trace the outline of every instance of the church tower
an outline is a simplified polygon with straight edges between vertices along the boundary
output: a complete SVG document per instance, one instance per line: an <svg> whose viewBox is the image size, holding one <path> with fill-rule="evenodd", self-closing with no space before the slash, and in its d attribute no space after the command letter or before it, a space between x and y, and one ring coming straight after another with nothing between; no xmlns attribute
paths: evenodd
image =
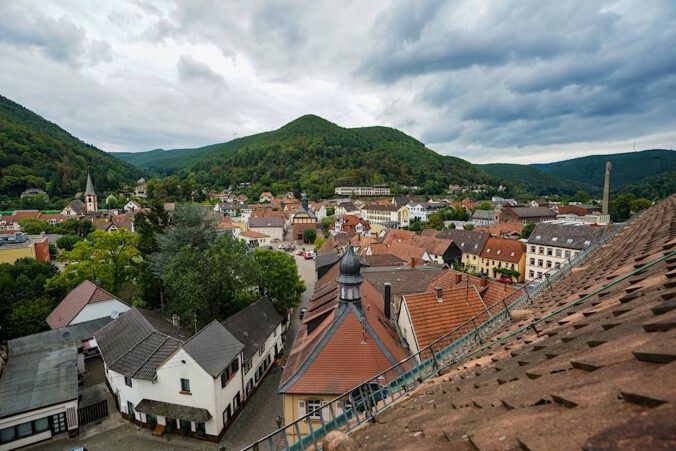
<svg viewBox="0 0 676 451"><path fill-rule="evenodd" d="M95 192L89 171L88 171L86 187L85 196L85 201L86 213L96 213L98 208L97 201L97 196Z"/></svg>
<svg viewBox="0 0 676 451"><path fill-rule="evenodd" d="M361 275L360 270L364 265L354 251L352 246L348 245L347 251L341 259L339 264L340 274L336 281L339 287L339 301L345 303L350 303L361 304L361 298L360 287L364 279Z"/></svg>

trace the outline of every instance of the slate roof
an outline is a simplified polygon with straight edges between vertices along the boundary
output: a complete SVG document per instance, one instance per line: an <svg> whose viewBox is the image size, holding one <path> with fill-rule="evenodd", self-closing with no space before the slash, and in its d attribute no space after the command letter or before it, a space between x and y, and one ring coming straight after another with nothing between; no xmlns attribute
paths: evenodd
<svg viewBox="0 0 676 451"><path fill-rule="evenodd" d="M207 409L200 408L176 404L146 399L142 399L134 409L139 412L183 420L188 421L200 422L204 423L210 419L211 415Z"/></svg>
<svg viewBox="0 0 676 451"><path fill-rule="evenodd" d="M317 255L315 259L315 270L325 267L334 265L336 263L341 259L341 254L334 252L329 252Z"/></svg>
<svg viewBox="0 0 676 451"><path fill-rule="evenodd" d="M384 283L391 283L391 294L393 302L397 301L402 295L407 294L418 293L426 291L430 282L442 274L441 268L437 267L433 267L422 269L418 267L414 269L410 268L385 271L370 268L362 271L362 275L368 284L372 285L381 295L384 295Z"/></svg>
<svg viewBox="0 0 676 451"><path fill-rule="evenodd" d="M248 222L249 228L257 228L284 227L285 220L281 217L269 216L263 216L261 217L251 217Z"/></svg>
<svg viewBox="0 0 676 451"><path fill-rule="evenodd" d="M601 238L605 231L605 227L593 227L589 225L563 224L545 223L541 222L536 225L528 239L528 244L546 245L571 249L581 250L587 247L593 242Z"/></svg>
<svg viewBox="0 0 676 451"><path fill-rule="evenodd" d="M126 305L126 303L89 280L85 280L68 293L68 294L47 317L46 320L49 326L54 329L66 326L82 311L86 305L111 300L116 300Z"/></svg>
<svg viewBox="0 0 676 451"><path fill-rule="evenodd" d="M82 341L92 338L97 331L112 321L111 317L106 317L84 322L77 324L26 336L9 341L9 352L22 353L32 349L45 348L45 349L65 341L72 340L78 347Z"/></svg>
<svg viewBox="0 0 676 451"><path fill-rule="evenodd" d="M521 310L519 318L508 322L483 339L470 358L455 363L448 373L428 383L378 418L376 422L356 432L355 439L367 449L395 448L402 449L437 449L441 439L447 448L512 449L673 449L676 437L676 306L674 302L676 267L676 194L665 200L643 213L597 250L579 267L538 294ZM420 434L410 433L412 420Z"/></svg>
<svg viewBox="0 0 676 451"><path fill-rule="evenodd" d="M69 206L79 215L84 215L86 212L86 208L85 203L78 199L74 199L69 202L68 206Z"/></svg>
<svg viewBox="0 0 676 451"><path fill-rule="evenodd" d="M442 296L438 299L434 289L423 293L404 295L402 303L406 302L412 323L414 333L418 343L419 351L445 334L473 318L481 313L486 311L486 307L475 287L471 285L469 289L462 287L451 289L442 289ZM480 323L490 318L487 314Z"/></svg>
<svg viewBox="0 0 676 451"><path fill-rule="evenodd" d="M214 378L221 374L226 367L234 360L245 347L237 338L220 323L214 319L210 324L206 326L186 342L182 346L185 351L206 371Z"/></svg>
<svg viewBox="0 0 676 451"><path fill-rule="evenodd" d="M517 216L521 218L553 217L552 218L556 217L556 213L546 207L537 207L533 208L525 207L509 207L510 210Z"/></svg>
<svg viewBox="0 0 676 451"><path fill-rule="evenodd" d="M471 214L471 219L488 220L495 220L495 212L492 210L476 210Z"/></svg>
<svg viewBox="0 0 676 451"><path fill-rule="evenodd" d="M281 323L283 319L268 297L263 297L223 321L222 324L236 339L243 343L244 359L247 360L253 357L259 348L264 345L265 341Z"/></svg>
<svg viewBox="0 0 676 451"><path fill-rule="evenodd" d="M389 203L387 204L368 204L363 207L362 210L373 211L384 211L391 212L398 211L401 207L398 206L394 204Z"/></svg>
<svg viewBox="0 0 676 451"><path fill-rule="evenodd" d="M467 253L473 255L480 255L490 235L487 233L455 229L453 230L447 230L439 232L435 236L439 238L450 239L460 248L463 253Z"/></svg>
<svg viewBox="0 0 676 451"><path fill-rule="evenodd" d="M87 174L86 189L85 194L90 195L96 195L94 189L94 188L90 174L90 173Z"/></svg>

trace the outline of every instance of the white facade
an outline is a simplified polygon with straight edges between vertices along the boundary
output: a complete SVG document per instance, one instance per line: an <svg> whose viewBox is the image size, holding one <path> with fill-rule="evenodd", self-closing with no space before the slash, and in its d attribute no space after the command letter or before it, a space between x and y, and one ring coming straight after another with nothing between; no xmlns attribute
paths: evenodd
<svg viewBox="0 0 676 451"><path fill-rule="evenodd" d="M264 346L255 353L250 360L243 363L243 384L245 397L249 396L254 388L258 386L274 360L277 354L283 352L282 331L281 322L272 334L266 340Z"/></svg>
<svg viewBox="0 0 676 451"><path fill-rule="evenodd" d="M428 212L425 206L419 203L415 204L408 204L407 206L409 210L409 215L410 221L414 221L427 222L428 220Z"/></svg>
<svg viewBox="0 0 676 451"><path fill-rule="evenodd" d="M0 435L5 437L12 433L10 428L15 428L14 433L15 437L19 437L17 433L30 426L33 432L38 432L23 438L19 438L5 443L0 444L0 451L10 450L26 446L30 444L48 439L53 436L52 429L59 431L62 423L65 428L59 432L66 432L78 427L77 411L78 407L77 399L67 402L23 413L0 419Z"/></svg>
<svg viewBox="0 0 676 451"><path fill-rule="evenodd" d="M212 378L184 349L178 349L157 371L157 375L154 381L131 379L131 387L127 384L130 380L121 374L106 369L106 377L118 401L122 413L130 416L130 407L134 408L133 415L135 420L148 423L148 415L135 411L135 407L144 399L152 400L205 409L212 415L204 425L206 434L218 437L224 426L224 419L228 417L228 407L230 407L230 419L240 407L244 399L241 369L241 353L237 358L238 370L233 373L222 388L221 377ZM190 387L190 392L182 391L181 379L188 379ZM158 415L157 424L167 425L167 418ZM191 422L190 428L193 432L197 430L196 422ZM239 393L239 401L236 400Z"/></svg>
<svg viewBox="0 0 676 451"><path fill-rule="evenodd" d="M559 247L535 244L527 244L526 261L526 269L525 280L528 281L541 277L546 272L567 264L567 259L575 256L579 254L580 250L568 249Z"/></svg>
<svg viewBox="0 0 676 451"><path fill-rule="evenodd" d="M390 195L390 187L361 187L355 186L351 187L350 186L346 187L335 187L335 194L342 195L369 196Z"/></svg>
<svg viewBox="0 0 676 451"><path fill-rule="evenodd" d="M112 317L116 317L120 314L130 309L130 307L117 299L113 299L109 300L87 304L68 325L72 325L76 324L101 318Z"/></svg>
<svg viewBox="0 0 676 451"><path fill-rule="evenodd" d="M128 213L129 212L133 212L141 209L141 206L132 200L131 200L127 202L123 208L124 211Z"/></svg>
<svg viewBox="0 0 676 451"><path fill-rule="evenodd" d="M284 227L249 227L249 231L250 230L270 236L270 240L283 240L284 234ZM268 244L270 243L265 243Z"/></svg>

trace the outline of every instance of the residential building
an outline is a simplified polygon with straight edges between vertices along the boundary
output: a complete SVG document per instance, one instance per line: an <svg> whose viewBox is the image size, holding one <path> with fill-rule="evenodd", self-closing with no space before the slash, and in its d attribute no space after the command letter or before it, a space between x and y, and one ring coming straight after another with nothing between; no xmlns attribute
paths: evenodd
<svg viewBox="0 0 676 451"><path fill-rule="evenodd" d="M487 241L484 248L479 257L479 271L488 276L498 278L500 275L497 270L501 268L510 269L519 273L519 277L510 276L514 282L523 282L525 274L526 246L522 241L500 238L491 237Z"/></svg>
<svg viewBox="0 0 676 451"><path fill-rule="evenodd" d="M505 207L500 216L500 222L520 222L524 224L529 223L535 223L555 219L556 217L556 213L548 208L544 207L537 207L533 208L525 207Z"/></svg>
<svg viewBox="0 0 676 451"><path fill-rule="evenodd" d="M219 440L241 407L245 397L242 382L242 352L245 346L232 335L222 324L215 320L191 337L178 326L176 318L169 320L159 313L137 308L132 308L94 334L104 363L105 375L113 395L117 400L122 417L141 426L151 428L158 434L180 430L187 435L199 436L214 441Z"/></svg>
<svg viewBox="0 0 676 451"><path fill-rule="evenodd" d="M345 215L335 220L332 233L334 234L346 232L347 233L353 232L362 235L368 235L371 229L369 222L355 215Z"/></svg>
<svg viewBox="0 0 676 451"><path fill-rule="evenodd" d="M263 217L251 217L248 222L248 226L249 230L261 233L269 236L273 240L278 240L280 241L284 239L284 230L285 222L283 217L275 217L265 216Z"/></svg>
<svg viewBox="0 0 676 451"><path fill-rule="evenodd" d="M406 226L410 223L410 219L408 207L404 206L400 207L395 204L380 204L372 203L364 206L361 210L361 217L371 224L382 224L389 227L396 228Z"/></svg>
<svg viewBox="0 0 676 451"><path fill-rule="evenodd" d="M268 246L271 245L271 238L269 235L252 230L246 230L248 231L243 231L238 234L238 238L246 243L250 247Z"/></svg>
<svg viewBox="0 0 676 451"><path fill-rule="evenodd" d="M123 209L126 213L138 211L142 209L141 205L140 205L136 202L132 200L130 200L124 205Z"/></svg>
<svg viewBox="0 0 676 451"><path fill-rule="evenodd" d="M381 243L375 243L367 246L362 254L366 256L385 254L391 254L407 263L417 260L426 263L434 262L435 258L431 256L427 250L412 244L404 243L389 244Z"/></svg>
<svg viewBox="0 0 676 451"><path fill-rule="evenodd" d="M512 295L518 289L511 285L502 283L483 277L476 276L451 269L445 269L441 274L429 283L425 291L429 292L440 287L446 290L450 290L458 288L470 289L472 288L476 289L483 302L489 309Z"/></svg>
<svg viewBox="0 0 676 451"><path fill-rule="evenodd" d="M359 215L359 210L352 202L348 200L337 202L337 203L334 209L334 215L336 216L355 215Z"/></svg>
<svg viewBox="0 0 676 451"><path fill-rule="evenodd" d="M0 234L0 263L8 263L12 264L17 260L21 258L31 258L44 261L50 261L49 246L48 237L44 235L27 235L21 232L9 234Z"/></svg>
<svg viewBox="0 0 676 451"><path fill-rule="evenodd" d="M603 207L589 204L570 204L568 205L563 205L558 208L558 213L561 215L569 214L573 214L578 216L582 216L601 213Z"/></svg>
<svg viewBox="0 0 676 451"><path fill-rule="evenodd" d="M576 223L541 222L537 224L527 241L526 266L526 281L541 277L546 272L566 264L568 260L573 257L599 239L606 231L606 227L598 227Z"/></svg>
<svg viewBox="0 0 676 451"><path fill-rule="evenodd" d="M134 190L134 192L135 196L141 198L146 198L147 196L147 192L146 181L143 177L137 181L137 184Z"/></svg>
<svg viewBox="0 0 676 451"><path fill-rule="evenodd" d="M85 280L78 285L72 290L68 294L47 317L46 320L51 329L55 329L103 318L115 318L131 308L128 304L112 294L103 289L95 283L89 280Z"/></svg>
<svg viewBox="0 0 676 451"><path fill-rule="evenodd" d="M242 366L242 372L244 392L244 398L249 397L252 392L262 381L264 377L272 366L273 361L283 353L284 343L282 328L282 317L277 311L269 298L263 297L222 322L223 326L239 341L244 344Z"/></svg>
<svg viewBox="0 0 676 451"><path fill-rule="evenodd" d="M43 190L38 188L29 188L22 192L20 197L22 198L27 197L39 196L44 198L45 201L47 201L49 197L47 193Z"/></svg>
<svg viewBox="0 0 676 451"><path fill-rule="evenodd" d="M593 214L589 214L582 216L578 216L574 214L558 214L556 218L557 221L561 220L570 223L575 223L591 225L606 225L610 223L610 214L595 213Z"/></svg>
<svg viewBox="0 0 676 451"><path fill-rule="evenodd" d="M342 187L335 187L335 194L343 196L385 196L390 195L390 188L386 186L375 186L371 187L357 186L346 186Z"/></svg>
<svg viewBox="0 0 676 451"><path fill-rule="evenodd" d="M487 233L457 229L436 232L436 237L452 240L461 252L461 257L460 261L469 271L479 271L480 256L490 235Z"/></svg>
<svg viewBox="0 0 676 451"><path fill-rule="evenodd" d="M61 211L61 215L67 217L75 217L84 216L87 212L86 206L80 199L75 199L70 201L68 205Z"/></svg>
<svg viewBox="0 0 676 451"><path fill-rule="evenodd" d="M309 206L307 196L303 195L300 209L294 212L292 222L292 236L294 240L302 241L304 232L307 229L314 229L316 232L318 220L316 216Z"/></svg>
<svg viewBox="0 0 676 451"><path fill-rule="evenodd" d="M222 214L229 217L235 217L240 216L241 210L248 208L247 204L237 201L233 201L231 202L221 202L217 203L214 207L214 211Z"/></svg>
<svg viewBox="0 0 676 451"><path fill-rule="evenodd" d="M404 295L401 300L400 306L397 316L397 323L401 334L408 347L411 354L415 354L446 334L483 312L487 313L477 325L489 319L488 310L475 286L446 289L440 287L421 293ZM470 324L467 329L468 333L474 326Z"/></svg>
<svg viewBox="0 0 676 451"><path fill-rule="evenodd" d="M361 272L363 263L349 246L338 266L339 276L318 287L312 297L289 356L280 382L279 393L283 395L284 419L287 424L317 409L317 413L311 415L307 421L299 424L300 432L308 434L311 422L313 428L321 426L322 421L318 412L324 403L346 392L404 359L409 354L401 344L392 320L390 304L386 303L382 294L370 284L364 282ZM333 413L338 415L349 405L342 401ZM297 439L291 430L288 438L290 442ZM329 418L328 409L323 414L323 418ZM384 377L381 383L385 384L390 381Z"/></svg>
<svg viewBox="0 0 676 451"><path fill-rule="evenodd" d="M15 231L17 232L21 230L20 221L26 219L37 219L41 216L39 210L17 210L8 215L4 215L0 216L0 231Z"/></svg>
<svg viewBox="0 0 676 451"><path fill-rule="evenodd" d="M493 224L496 220L496 214L494 210L475 210L472 214L469 220L470 223L476 226L485 226Z"/></svg>
<svg viewBox="0 0 676 451"><path fill-rule="evenodd" d="M274 196L269 192L264 192L260 194L259 199L260 202L271 203L274 198Z"/></svg>

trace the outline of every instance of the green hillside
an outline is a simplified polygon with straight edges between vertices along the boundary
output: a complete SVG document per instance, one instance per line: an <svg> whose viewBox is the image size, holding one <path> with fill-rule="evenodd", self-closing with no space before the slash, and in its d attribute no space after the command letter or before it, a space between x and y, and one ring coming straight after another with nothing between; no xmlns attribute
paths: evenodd
<svg viewBox="0 0 676 451"><path fill-rule="evenodd" d="M97 190L102 191L118 189L122 183L136 181L142 175L138 169L113 157L109 154L81 141L56 125L7 98L0 96L0 195L15 197L28 188L43 188L52 196L70 196L85 189L87 170L89 166Z"/></svg>
<svg viewBox="0 0 676 451"><path fill-rule="evenodd" d="M593 185L599 188L603 187L605 167L605 162L609 161L613 164L612 177L612 190L618 190L627 185L637 183L648 177L652 177L667 172L676 170L676 151L670 150L657 149L628 153L604 155L595 155L552 163L530 165L548 174L561 178Z"/></svg>
<svg viewBox="0 0 676 451"><path fill-rule="evenodd" d="M297 119L275 131L263 133L197 149L146 152L134 155L126 154L112 154L141 167L164 173L178 173L202 185L214 187L249 182L258 188L280 192L293 189L299 181L303 189L315 196L331 196L334 186L364 184L417 185L429 191L443 192L450 183L487 182L490 177L464 160L439 154L425 147L423 143L395 129L384 127L344 128L311 114Z"/></svg>
<svg viewBox="0 0 676 451"><path fill-rule="evenodd" d="M493 164L485 164L477 165L478 168L493 176L505 181L510 187L514 187L520 189L524 193L540 196L556 194L563 196L566 195L572 195L581 190L593 194L598 194L600 190L590 185L560 178L542 171L532 166L516 164L498 163Z"/></svg>

